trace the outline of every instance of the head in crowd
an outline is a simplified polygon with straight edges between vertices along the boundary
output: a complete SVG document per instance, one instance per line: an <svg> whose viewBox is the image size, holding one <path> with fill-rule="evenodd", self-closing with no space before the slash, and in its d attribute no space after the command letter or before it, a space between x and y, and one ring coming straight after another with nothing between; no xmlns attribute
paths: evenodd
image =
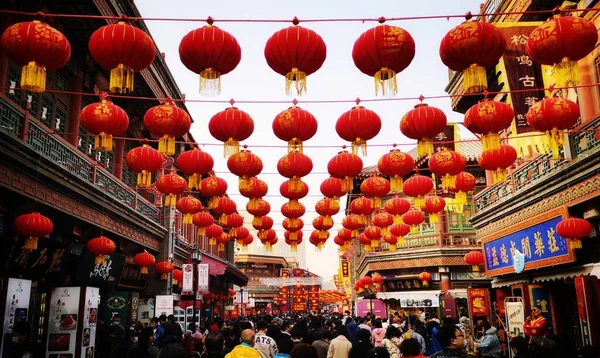
<svg viewBox="0 0 600 358"><path fill-rule="evenodd" d="M246 329L241 332L241 341L253 347L255 343L255 334L253 330L251 329Z"/></svg>
<svg viewBox="0 0 600 358"><path fill-rule="evenodd" d="M300 344L295 345L291 352L290 357L293 358L318 358L318 353L316 348L312 346L307 344L302 343Z"/></svg>
<svg viewBox="0 0 600 358"><path fill-rule="evenodd" d="M222 334L218 333L211 332L206 336L204 344L205 344L205 348L207 353L216 353L223 352L224 346L224 337Z"/></svg>
<svg viewBox="0 0 600 358"><path fill-rule="evenodd" d="M416 356L420 354L421 352L421 346L417 340L412 338L407 338L409 339L404 339L400 345L400 351L403 356Z"/></svg>
<svg viewBox="0 0 600 358"><path fill-rule="evenodd" d="M457 349L462 349L464 346L464 342L465 338L462 332L456 325L452 324L446 324L441 326L437 336L438 341L444 348Z"/></svg>

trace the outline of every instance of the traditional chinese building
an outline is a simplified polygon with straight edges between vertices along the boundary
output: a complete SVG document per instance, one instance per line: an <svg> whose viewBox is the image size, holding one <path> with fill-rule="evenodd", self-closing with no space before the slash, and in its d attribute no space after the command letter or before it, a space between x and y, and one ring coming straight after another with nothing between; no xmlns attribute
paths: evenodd
<svg viewBox="0 0 600 358"><path fill-rule="evenodd" d="M539 305L550 326L550 335L557 337L562 356L575 356L575 348L590 344L598 347L600 336L600 313L597 302L600 292L600 274L598 233L600 229L600 178L598 174L600 159L598 129L600 125L600 93L597 87L592 87L554 91L552 95L564 97L579 104L581 111L580 123L565 137L565 145L557 160L544 152L540 136L535 137L525 118L525 114L533 103L550 94L527 88L548 88L554 84L550 76L552 70L532 63L524 50L524 46L531 31L551 15L550 14L488 16L487 20L497 25L505 34L508 48L494 72L502 90L523 90L518 93L497 95L495 99L509 103L515 109L515 120L510 128L502 134L519 152L517 163L511 168L506 182L489 186L475 195L474 212L470 220L484 251L486 277L492 278L492 301L501 320L510 307L503 304L512 300L511 309L523 302L524 317L530 316L533 305ZM544 1L488 1L484 9L486 13L513 11L552 9L557 6L564 8L599 6L596 2ZM587 219L593 226L592 234L583 240L583 249L573 250L565 239L556 234L556 224L569 216ZM580 85L600 83L600 55L597 49L579 62ZM462 74L453 75L447 90L450 94L461 93ZM456 111L463 113L470 107L469 96L455 99L453 105ZM600 26L599 12L593 11L574 16L582 16ZM516 333L522 332L522 326L509 324L508 329Z"/></svg>

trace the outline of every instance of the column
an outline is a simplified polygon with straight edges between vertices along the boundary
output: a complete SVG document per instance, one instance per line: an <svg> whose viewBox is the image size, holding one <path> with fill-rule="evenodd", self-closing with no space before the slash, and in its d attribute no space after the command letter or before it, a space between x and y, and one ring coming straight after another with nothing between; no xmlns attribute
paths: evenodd
<svg viewBox="0 0 600 358"><path fill-rule="evenodd" d="M451 289L450 273L446 272L440 272L440 289L446 293Z"/></svg>
<svg viewBox="0 0 600 358"><path fill-rule="evenodd" d="M124 139L114 139L114 156L113 171L113 175L122 181L123 170L124 148Z"/></svg>
<svg viewBox="0 0 600 358"><path fill-rule="evenodd" d="M67 126L67 139L70 144L76 148L78 147L79 133L79 115L81 110L82 102L82 97L81 93L83 89L83 72L78 70L71 86L71 91L75 93L70 95L69 116Z"/></svg>
<svg viewBox="0 0 600 358"><path fill-rule="evenodd" d="M581 117L582 123L586 123L594 119L594 115L596 114L596 106L597 102L595 99L594 92L597 91L597 87L582 87L577 90L579 95L579 101L581 112ZM578 62L579 66L580 83L579 84L584 86L592 84L594 80L592 76L593 76L592 64L594 60L593 55L589 55L581 61Z"/></svg>

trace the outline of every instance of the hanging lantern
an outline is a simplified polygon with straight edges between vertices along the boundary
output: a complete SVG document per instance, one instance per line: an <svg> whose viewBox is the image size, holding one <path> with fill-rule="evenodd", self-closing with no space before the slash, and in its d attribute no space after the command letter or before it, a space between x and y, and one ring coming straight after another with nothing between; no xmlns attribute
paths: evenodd
<svg viewBox="0 0 600 358"><path fill-rule="evenodd" d="M320 186L320 190L322 194L326 197L331 199L339 205L339 198L345 195L348 192L343 190L343 183L341 179L332 177L329 177L322 182Z"/></svg>
<svg viewBox="0 0 600 358"><path fill-rule="evenodd" d="M514 164L517 158L517 152L512 146L506 145L502 145L498 150L488 150L481 153L478 159L478 163L481 168L492 171L494 184L505 181L506 179L506 169Z"/></svg>
<svg viewBox="0 0 600 358"><path fill-rule="evenodd" d="M422 281L422 284L425 288L425 286L429 286L429 283L427 282L431 281L432 277L432 275L428 272L424 271L419 274L418 278Z"/></svg>
<svg viewBox="0 0 600 358"><path fill-rule="evenodd" d="M267 41L264 52L267 63L272 70L285 77L285 84L286 94L291 95L293 87L298 97L306 93L306 77L320 69L326 58L326 45L320 36L312 30L301 27L297 18L293 18L293 26L275 32Z"/></svg>
<svg viewBox="0 0 600 358"><path fill-rule="evenodd" d="M213 224L214 224L214 219L212 215L208 212L204 211L201 211L192 215L192 222L195 226L199 227L198 228L197 232L199 237L202 237L206 235L206 228Z"/></svg>
<svg viewBox="0 0 600 358"><path fill-rule="evenodd" d="M53 231L53 224L50 219L34 211L33 213L20 215L12 223L13 232L18 236L25 237L25 240L23 248L29 250L37 250L38 237L46 237Z"/></svg>
<svg viewBox="0 0 600 358"><path fill-rule="evenodd" d="M382 24L370 29L363 33L356 41L353 47L352 56L355 66L363 73L374 78L376 96L380 93L392 97L396 95L397 91L396 75L408 67L412 61L415 55L415 42L409 33L405 30L399 27Z"/></svg>
<svg viewBox="0 0 600 358"><path fill-rule="evenodd" d="M172 279L172 284L181 286L181 284L183 280L183 271L179 269L175 269L173 270Z"/></svg>
<svg viewBox="0 0 600 358"><path fill-rule="evenodd" d="M353 214L358 215L360 220L363 225L367 225L368 217L375 211L375 207L372 200L361 195L359 198L353 200L350 205L350 209Z"/></svg>
<svg viewBox="0 0 600 358"><path fill-rule="evenodd" d="M466 158L460 153L442 148L441 150L431 156L428 164L430 171L441 178L442 190L450 190L455 188L456 184L456 176L466 168Z"/></svg>
<svg viewBox="0 0 600 358"><path fill-rule="evenodd" d="M168 274L172 272L174 268L173 264L167 261L162 261L157 263L155 268L157 273L161 275L161 280L167 280L168 278Z"/></svg>
<svg viewBox="0 0 600 358"><path fill-rule="evenodd" d="M224 143L224 156L227 157L238 152L239 152L239 142L243 141L250 137L254 130L254 124L253 120L248 113L244 112L233 106L233 100L231 100L232 106L214 115L209 122L209 132L214 138Z"/></svg>
<svg viewBox="0 0 600 358"><path fill-rule="evenodd" d="M199 75L199 90L202 95L211 96L220 94L221 90L221 77L235 69L241 60L241 49L235 37L229 33L214 26L212 18L209 18L205 26L192 31L183 37L179 46L179 54L181 62L191 71Z"/></svg>
<svg viewBox="0 0 600 358"><path fill-rule="evenodd" d="M223 233L223 228L220 226L216 224L212 224L205 228L205 234L209 239L209 245L213 246L217 244L216 238L222 235Z"/></svg>
<svg viewBox="0 0 600 358"><path fill-rule="evenodd" d="M265 247L266 251L268 252L272 252L272 245L274 245L278 241L276 236L276 232L272 229L270 229L265 231L261 236L259 232L259 238Z"/></svg>
<svg viewBox="0 0 600 358"><path fill-rule="evenodd" d="M291 201L297 201L307 196L309 189L307 184L300 180L293 182L290 180L285 180L280 186L280 194Z"/></svg>
<svg viewBox="0 0 600 358"><path fill-rule="evenodd" d="M225 245L227 245L230 241L231 240L230 235L226 233L222 233L220 236L216 237L217 249L218 252L222 252L225 251Z"/></svg>
<svg viewBox="0 0 600 358"><path fill-rule="evenodd" d="M334 224L330 224L325 221L325 217L321 216L317 216L313 221L312 224L315 229L319 232L319 236L321 239L325 239L330 236L329 235L329 234L325 235L324 232L326 232L332 228Z"/></svg>
<svg viewBox="0 0 600 358"><path fill-rule="evenodd" d="M0 39L0 46L3 50L9 59L15 62L22 67L20 87L26 90L37 93L44 92L46 87L46 71L54 71L66 65L71 55L71 47L69 42L63 34L54 28L45 23L38 21L32 21L30 22L22 22L11 25L5 30Z"/></svg>
<svg viewBox="0 0 600 358"><path fill-rule="evenodd" d="M310 139L316 134L318 126L317 120L315 118L311 113L298 107L295 105L282 112L277 115L274 120L272 126L274 134L281 140L288 142L288 152L292 152L297 151L301 153L303 152L303 142L304 142Z"/></svg>
<svg viewBox="0 0 600 358"><path fill-rule="evenodd" d="M250 234L249 230L246 228L242 226L235 226L230 229L228 233L231 239L238 240L237 243L242 246L242 239L243 239L247 238Z"/></svg>
<svg viewBox="0 0 600 358"><path fill-rule="evenodd" d="M222 226L227 224L227 215L235 213L237 209L235 202L229 198L224 196L219 198L216 206L213 210L216 214L220 215L219 218L219 222Z"/></svg>
<svg viewBox="0 0 600 358"><path fill-rule="evenodd" d="M248 250L248 246L252 244L254 240L253 236L250 234L248 234L245 239L244 238L241 242L243 251L247 251Z"/></svg>
<svg viewBox="0 0 600 358"><path fill-rule="evenodd" d="M554 158L557 159L560 155L559 151L564 145L564 131L574 126L577 122L580 116L580 110L578 105L574 102L562 97L550 97L536 103L530 107L526 116L528 124L533 128L541 132L545 132L548 145L551 149Z"/></svg>
<svg viewBox="0 0 600 358"><path fill-rule="evenodd" d="M338 230L338 237L347 243L350 243L354 238L352 232L352 230L344 227Z"/></svg>
<svg viewBox="0 0 600 358"><path fill-rule="evenodd" d="M258 223L263 220L261 219L269 214L271 209L270 204L266 201L262 199L256 199L255 203L251 206L249 202L246 206L246 209L250 214L254 216L253 223Z"/></svg>
<svg viewBox="0 0 600 358"><path fill-rule="evenodd" d="M342 180L341 190L345 193L350 192L353 188L353 180L362 170L363 166L363 162L357 155L349 153L345 150L340 152L329 161L327 167L328 171L331 176Z"/></svg>
<svg viewBox="0 0 600 358"><path fill-rule="evenodd" d="M301 178L307 175L312 171L313 165L312 160L307 156L298 152L292 152L287 154L278 161L277 165L277 169L280 174L290 180L290 190L294 191L298 190L297 185Z"/></svg>
<svg viewBox="0 0 600 358"><path fill-rule="evenodd" d="M309 242L313 245L315 246L316 251L321 251L322 248L324 244L325 240L321 239L320 235L319 237L319 232L315 231L313 231L310 236L309 238ZM328 237L329 233L327 232L325 232L327 235Z"/></svg>
<svg viewBox="0 0 600 358"><path fill-rule="evenodd" d="M225 194L228 188L227 183L225 180L214 175L214 173L210 172L208 177L204 179L200 182L200 192L203 197L209 198L208 207L209 209L213 209L217 206L219 198Z"/></svg>
<svg viewBox="0 0 600 358"><path fill-rule="evenodd" d="M397 224L391 225L388 229L388 230L392 235L396 236L400 245L404 244L405 238L410 232L411 227L409 225L405 224L401 223L403 224Z"/></svg>
<svg viewBox="0 0 600 358"><path fill-rule="evenodd" d="M248 210L254 210L257 206L257 200L265 196L268 192L268 187L266 183L262 180L255 177L252 177L247 180L244 188L239 188L240 194L246 198L250 199L247 205Z"/></svg>
<svg viewBox="0 0 600 358"><path fill-rule="evenodd" d="M390 232L389 232L383 236L383 241L385 241L388 245L389 251L396 251L397 247L397 245L399 241L398 237L397 237Z"/></svg>
<svg viewBox="0 0 600 358"><path fill-rule="evenodd" d="M200 183L202 179L202 176L212 171L214 165L214 161L211 155L201 150L196 147L196 148L184 152L178 155L176 161L178 169L182 171L185 174L189 176L188 181L188 189L196 189L200 187Z"/></svg>
<svg viewBox="0 0 600 358"><path fill-rule="evenodd" d="M455 198L456 204L461 206L467 203L467 193L471 191L475 187L476 181L475 177L471 174L463 171L456 176L456 184L455 188L451 191L455 192Z"/></svg>
<svg viewBox="0 0 600 358"><path fill-rule="evenodd" d="M164 175L158 178L155 184L157 189L161 194L165 195L165 207L173 207L176 205L177 195L182 194L187 188L187 183L184 178L178 175L174 173Z"/></svg>
<svg viewBox="0 0 600 358"><path fill-rule="evenodd" d="M557 234L564 238L568 240L571 248L574 249L581 249L582 245L581 238L587 237L591 234L592 230L592 225L586 220L579 218L574 217L570 217L561 221L557 224L556 229Z"/></svg>
<svg viewBox="0 0 600 358"><path fill-rule="evenodd" d="M244 149L239 152L232 154L227 161L227 167L231 173L239 177L239 187L241 191L248 186L247 182L249 178L257 176L263 170L263 164L261 159L256 155L245 149Z"/></svg>
<svg viewBox="0 0 600 358"><path fill-rule="evenodd" d="M359 234L359 229L363 228L364 226L358 215L351 214L346 216L342 219L342 223L343 227L352 230L352 237L354 238L358 236Z"/></svg>
<svg viewBox="0 0 600 358"><path fill-rule="evenodd" d="M352 153L356 155L360 151L363 156L366 156L367 151L366 142L372 139L380 132L382 124L379 116L374 112L359 105L360 100L356 100L357 105L348 111L342 114L337 120L335 128L338 135L344 140L351 142Z"/></svg>
<svg viewBox="0 0 600 358"><path fill-rule="evenodd" d="M134 172L138 173L137 178L137 186L141 188L146 188L150 186L152 182L152 173L158 172L163 167L164 159L161 153L160 153L155 149L147 145L141 145L143 146L136 147L130 150L126 155L125 160L128 168Z"/></svg>
<svg viewBox="0 0 600 358"><path fill-rule="evenodd" d="M445 201L442 197L435 195L428 195L425 199L425 204L421 209L429 214L429 220L430 224L439 223L438 213L444 210L446 205Z"/></svg>
<svg viewBox="0 0 600 358"><path fill-rule="evenodd" d="M94 146L94 151L112 151L113 147L113 142L112 137L123 134L127 129L129 125L129 117L121 107L115 105L109 100L107 94L103 93L100 102L93 103L83 108L79 114L80 125L88 132L95 135Z"/></svg>
<svg viewBox="0 0 600 358"><path fill-rule="evenodd" d="M393 216L394 224L402 224L402 215L410 210L410 202L405 199L399 197L396 195L385 202L384 207L385 211Z"/></svg>
<svg viewBox="0 0 600 358"><path fill-rule="evenodd" d="M274 223L272 218L268 216L264 216L260 218L262 219L260 220L253 220L252 227L258 231L259 231L259 238L260 236L260 232L263 232L272 228Z"/></svg>
<svg viewBox="0 0 600 358"><path fill-rule="evenodd" d="M359 235L358 240L364 247L364 251L366 252L370 252L371 250L371 240L367 237L366 237L364 233L363 233Z"/></svg>
<svg viewBox="0 0 600 358"><path fill-rule="evenodd" d="M135 265L139 267L140 267L140 272L143 276L148 274L148 268L153 265L155 264L155 257L151 254L144 250L143 252L136 255L135 255L133 260Z"/></svg>
<svg viewBox="0 0 600 358"><path fill-rule="evenodd" d="M487 80L486 67L495 66L504 53L507 45L503 34L497 27L484 21L468 20L450 30L442 40L439 51L442 62L453 71L462 72L465 93L469 94L481 92L487 89Z"/></svg>
<svg viewBox="0 0 600 358"><path fill-rule="evenodd" d="M403 186L403 177L409 174L413 171L415 165L414 160L411 156L396 149L394 149L379 158L378 163L378 170L382 175L390 177L391 191L397 193L401 191Z"/></svg>
<svg viewBox="0 0 600 358"><path fill-rule="evenodd" d="M410 233L413 234L418 234L419 232L419 226L423 223L425 218L423 213L420 210L412 209L403 215L403 223L404 223L410 226Z"/></svg>
<svg viewBox="0 0 600 358"><path fill-rule="evenodd" d="M282 215L283 215L288 218L298 218L304 215L305 213L305 206L301 203L298 202L294 205L290 205L291 202L287 202L282 205L281 210Z"/></svg>
<svg viewBox="0 0 600 358"><path fill-rule="evenodd" d="M333 240L336 245L340 246L340 250L341 249L345 246L346 242L342 240L339 236L335 236Z"/></svg>
<svg viewBox="0 0 600 358"><path fill-rule="evenodd" d="M428 194L433 189L434 185L432 179L428 177L421 175L417 174L405 181L403 186L403 190L406 195L414 198L414 208L421 208L424 204L424 196Z"/></svg>
<svg viewBox="0 0 600 358"><path fill-rule="evenodd" d="M565 87L571 85L577 85L579 81L578 66L577 61L583 59L595 49L598 38L597 30L594 24L582 17L574 16L563 16L559 14L549 19L531 32L528 38L526 48L527 53L531 59L540 64L554 66L554 73L555 81L558 87Z"/></svg>
<svg viewBox="0 0 600 358"><path fill-rule="evenodd" d="M329 224L333 224L332 216L336 215L340 209L339 203L338 203L333 200L329 198L325 198L318 201L315 205L315 211L320 215L324 217L324 223Z"/></svg>
<svg viewBox="0 0 600 358"><path fill-rule="evenodd" d="M244 217L236 212L233 213L229 214L228 213L226 220L227 221L223 224L225 227L232 228L239 227L243 225L244 223Z"/></svg>
<svg viewBox="0 0 600 358"><path fill-rule="evenodd" d="M304 221L300 218L285 218L282 223L282 227L287 231L291 233L290 239L294 240L296 237L295 233L301 231L304 226Z"/></svg>
<svg viewBox="0 0 600 358"><path fill-rule="evenodd" d="M101 236L90 240L87 242L86 247L88 251L95 255L95 264L100 265L104 264L105 260L105 256L110 255L116 250L116 246L115 242L105 236Z"/></svg>
<svg viewBox="0 0 600 358"><path fill-rule="evenodd" d="M469 108L465 114L463 123L465 127L475 134L480 135L483 150L496 149L500 148L500 132L510 127L514 118L514 111L508 104L492 100L487 98Z"/></svg>
<svg viewBox="0 0 600 358"><path fill-rule="evenodd" d="M183 219L182 221L184 225L188 224L192 224L193 220L193 215L201 211L203 208L202 204L200 200L190 195L180 198L176 203L176 209L183 214Z"/></svg>
<svg viewBox="0 0 600 358"><path fill-rule="evenodd" d="M379 246L379 241L383 235L383 231L380 227L376 226L367 226L364 231L363 234L365 236L370 240L370 248L374 248Z"/></svg>
<svg viewBox="0 0 600 358"><path fill-rule="evenodd" d="M435 107L431 107L424 103L420 103L402 117L400 124L400 129L403 135L412 139L417 140L417 149L418 157L431 156L434 152L434 148L433 141L436 136L445 130L447 122L446 116L443 111Z"/></svg>
<svg viewBox="0 0 600 358"><path fill-rule="evenodd" d="M375 208L379 209L382 205L382 198L386 196L390 193L391 186L389 181L382 177L377 176L373 176L366 179L361 183L360 187L362 194L373 198L373 204Z"/></svg>
<svg viewBox="0 0 600 358"><path fill-rule="evenodd" d="M380 228L381 230L382 235L386 235L388 231L388 227L392 225L394 222L393 216L388 213L384 211L382 211L373 216L372 223L372 224Z"/></svg>
<svg viewBox="0 0 600 358"><path fill-rule="evenodd" d="M475 250L470 252L464 255L464 262L472 266L472 270L476 272L480 271L479 265L482 265L484 262L484 257L481 251Z"/></svg>
<svg viewBox="0 0 600 358"><path fill-rule="evenodd" d="M303 233L302 231L293 232L285 231L284 236L286 244L290 245L291 252L297 252L297 246L301 244L302 243Z"/></svg>
<svg viewBox="0 0 600 358"><path fill-rule="evenodd" d="M181 137L188 133L191 127L191 119L188 113L179 107L168 97L165 103L148 109L144 115L143 122L146 129L154 136L159 138L158 147L159 152L170 156L175 154L175 139Z"/></svg>

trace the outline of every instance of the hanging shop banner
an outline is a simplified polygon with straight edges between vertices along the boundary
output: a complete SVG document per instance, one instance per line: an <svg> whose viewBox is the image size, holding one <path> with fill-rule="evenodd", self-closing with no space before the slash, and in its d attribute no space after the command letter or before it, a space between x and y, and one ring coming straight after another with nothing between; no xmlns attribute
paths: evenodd
<svg viewBox="0 0 600 358"><path fill-rule="evenodd" d="M506 320L507 326L507 330L510 336L515 336L519 335L524 337L525 334L523 330L523 326L525 322L525 316L524 305L522 301L514 302L510 302L506 301L505 304Z"/></svg>
<svg viewBox="0 0 600 358"><path fill-rule="evenodd" d="M417 290L430 287L428 281L421 281L417 279L411 279L407 280L406 279L402 280L386 280L383 284L387 292L409 290Z"/></svg>
<svg viewBox="0 0 600 358"><path fill-rule="evenodd" d="M362 317L368 314L372 313L377 316L383 319L387 319L387 315L386 304L383 300L377 299L363 299L356 301L356 310L357 315Z"/></svg>
<svg viewBox="0 0 600 358"><path fill-rule="evenodd" d="M172 295L156 295L155 317L159 317L162 315L168 316L174 313L174 303Z"/></svg>
<svg viewBox="0 0 600 358"><path fill-rule="evenodd" d="M449 296L445 296L442 300L443 310L443 315L447 317L451 317L455 319L458 319L457 315L457 311L456 302L454 298Z"/></svg>
<svg viewBox="0 0 600 358"><path fill-rule="evenodd" d="M104 320L107 322L111 322L114 315L119 314L122 322L129 322L130 320L129 314L130 312L129 308L130 304L130 292L118 291L109 293L105 298L104 305L103 313L104 311Z"/></svg>
<svg viewBox="0 0 600 358"><path fill-rule="evenodd" d="M506 71L509 87L511 91L519 91L511 93L512 103L515 115L517 134L535 131L527 124L526 115L530 107L536 102L544 98L544 91L535 89L544 87L541 65L533 62L528 55L526 51L526 46L528 38L531 33L540 23L523 25L518 23L512 23L498 27L507 40L507 46L502 58Z"/></svg>
<svg viewBox="0 0 600 358"><path fill-rule="evenodd" d="M349 263L347 258L343 257L342 257L341 261L341 265L342 277L345 278L349 278L350 276Z"/></svg>
<svg viewBox="0 0 600 358"><path fill-rule="evenodd" d="M80 287L57 287L52 289L49 307L46 358L52 358L60 356L74 357L76 348L77 334L77 329L81 289Z"/></svg>
<svg viewBox="0 0 600 358"><path fill-rule="evenodd" d="M584 346L593 344L589 326L589 317L588 304L594 304L590 299L589 282L587 277L578 276L574 280L575 284L576 296L577 300L578 314L583 343Z"/></svg>
<svg viewBox="0 0 600 358"><path fill-rule="evenodd" d="M87 250L84 250L81 257L79 265L76 272L76 279L87 284L96 284L101 285L105 284L110 285L115 285L122 271L125 264L125 256L115 253L110 255L106 255L104 263L100 264L95 264L95 256Z"/></svg>
<svg viewBox="0 0 600 358"><path fill-rule="evenodd" d="M554 312L553 311L552 300L550 292L544 286L536 284L532 284L528 285L528 289L529 287L530 307L533 307L537 305L541 306L542 316L545 317L548 323L548 327L552 328L556 333L556 328L553 321Z"/></svg>
<svg viewBox="0 0 600 358"><path fill-rule="evenodd" d="M280 277L286 279L284 278L288 278L290 275L290 270L288 269L282 269L284 268L280 269Z"/></svg>
<svg viewBox="0 0 600 358"><path fill-rule="evenodd" d="M81 354L82 358L94 357L96 331L98 310L100 295L99 288L91 287L85 287L85 296L82 327Z"/></svg>
<svg viewBox="0 0 600 358"><path fill-rule="evenodd" d="M202 294L209 293L209 264L198 264L198 283L197 290L199 294Z"/></svg>
<svg viewBox="0 0 600 358"><path fill-rule="evenodd" d="M468 299L470 310L472 316L481 317L485 317L489 315L488 296L488 289L483 289L478 288L476 289L468 289L467 291Z"/></svg>
<svg viewBox="0 0 600 358"><path fill-rule="evenodd" d="M182 294L191 294L193 291L193 264L183 264L182 267L183 276L182 289Z"/></svg>
<svg viewBox="0 0 600 358"><path fill-rule="evenodd" d="M148 275L142 274L140 269L137 265L129 263L125 263L120 277L118 286L122 287L131 288L144 289Z"/></svg>
<svg viewBox="0 0 600 358"><path fill-rule="evenodd" d="M505 316L505 307L504 303L505 299L508 295L508 291L507 291L503 289L497 289L495 290L496 302L494 302L494 307L497 312L499 316Z"/></svg>
<svg viewBox="0 0 600 358"><path fill-rule="evenodd" d="M522 221L516 224L482 239L486 272L486 276L495 276L515 272L513 264L514 257L517 250L522 253L525 261L524 271L576 261L574 251L570 248L566 240L558 235L555 230L556 226L565 216L565 209L561 207L547 212L533 218Z"/></svg>
<svg viewBox="0 0 600 358"><path fill-rule="evenodd" d="M3 330L4 334L10 334L15 323L23 321L26 322L28 318L28 311L29 307L32 282L29 280L13 278L9 278L7 288L6 300L3 323ZM0 357L2 357L2 346L5 339L0 339Z"/></svg>

